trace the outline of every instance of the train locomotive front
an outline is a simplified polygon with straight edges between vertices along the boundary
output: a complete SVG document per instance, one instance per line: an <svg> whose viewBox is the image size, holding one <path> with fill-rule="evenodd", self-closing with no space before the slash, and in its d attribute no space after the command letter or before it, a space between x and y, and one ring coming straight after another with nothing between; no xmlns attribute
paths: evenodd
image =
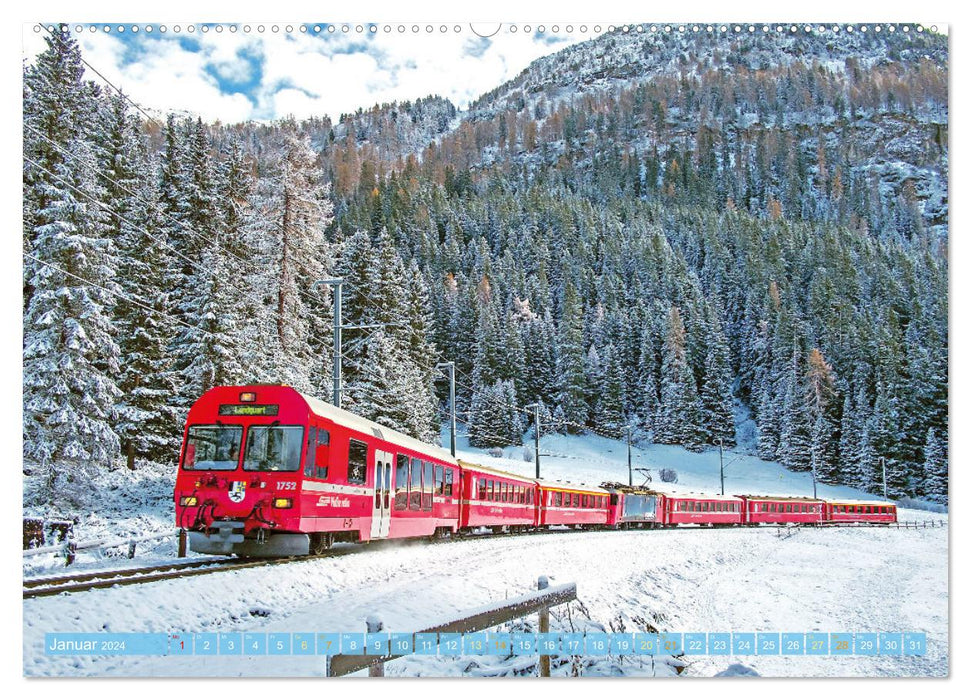
<svg viewBox="0 0 971 700"><path fill-rule="evenodd" d="M309 535L301 531L299 485L310 418L309 408L305 402L295 400L295 390L280 386L250 386L246 387L217 387L204 394L191 408L188 416L175 492L176 524L188 531L189 547L198 553L279 556L307 554L310 548Z"/></svg>

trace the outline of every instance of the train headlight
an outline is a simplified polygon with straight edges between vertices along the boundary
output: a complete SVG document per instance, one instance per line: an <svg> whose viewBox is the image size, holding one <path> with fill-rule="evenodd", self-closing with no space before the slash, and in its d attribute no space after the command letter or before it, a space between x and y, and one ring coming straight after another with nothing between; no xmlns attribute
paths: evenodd
<svg viewBox="0 0 971 700"><path fill-rule="evenodd" d="M199 503L197 497L193 496L181 496L179 502L181 506L195 506Z"/></svg>
<svg viewBox="0 0 971 700"><path fill-rule="evenodd" d="M275 498L273 501L273 507L279 509L284 509L292 507L292 498Z"/></svg>

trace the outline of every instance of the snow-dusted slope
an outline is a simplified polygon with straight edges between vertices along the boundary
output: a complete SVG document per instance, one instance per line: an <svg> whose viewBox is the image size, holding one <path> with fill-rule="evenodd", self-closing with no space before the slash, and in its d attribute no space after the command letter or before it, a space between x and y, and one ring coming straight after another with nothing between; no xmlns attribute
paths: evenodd
<svg viewBox="0 0 971 700"><path fill-rule="evenodd" d="M540 448L541 474L543 478L595 485L608 481L628 483L628 472L626 443L592 435L581 436L552 434L541 437ZM635 485L644 484L644 474L635 470L647 468L652 476L651 486L666 491L720 493L720 455L717 449L696 453L675 446L653 445L634 447L632 454ZM777 495L813 495L812 475L807 472L792 472L776 462L768 462L743 452L725 450L723 456L726 494ZM535 461L523 459L526 452L523 447L507 447L502 458L490 456L486 451L468 447L468 439L460 434L457 443L460 458L528 476L535 476ZM817 495L824 498L846 498L871 499L877 496L847 486L835 486L818 483ZM674 469L678 477L677 483L661 483L658 472L661 468ZM443 432L443 444L448 445L448 434Z"/></svg>

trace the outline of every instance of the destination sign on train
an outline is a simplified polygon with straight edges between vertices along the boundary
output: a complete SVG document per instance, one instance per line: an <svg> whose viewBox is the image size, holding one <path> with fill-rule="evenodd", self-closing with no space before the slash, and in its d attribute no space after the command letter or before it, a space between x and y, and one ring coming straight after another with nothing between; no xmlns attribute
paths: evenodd
<svg viewBox="0 0 971 700"><path fill-rule="evenodd" d="M219 415L228 416L274 416L278 415L279 409L279 404L266 405L244 404L223 404L219 406Z"/></svg>

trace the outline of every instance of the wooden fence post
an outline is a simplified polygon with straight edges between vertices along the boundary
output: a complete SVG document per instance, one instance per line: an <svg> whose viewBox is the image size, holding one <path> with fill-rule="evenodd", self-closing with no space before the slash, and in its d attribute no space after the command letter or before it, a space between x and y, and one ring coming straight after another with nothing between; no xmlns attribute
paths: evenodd
<svg viewBox="0 0 971 700"><path fill-rule="evenodd" d="M539 612L539 634L549 634L549 607L543 607ZM539 663L540 677L550 677L550 657L547 655L540 655ZM547 576L540 576L538 580L537 590L544 590L550 585Z"/></svg>
<svg viewBox="0 0 971 700"><path fill-rule="evenodd" d="M69 540L66 545L65 550L65 566L69 566L74 563L76 556L77 547L77 543L73 540Z"/></svg>
<svg viewBox="0 0 971 700"><path fill-rule="evenodd" d="M136 542L134 539L130 539L128 547L128 558L132 560L135 556L136 550Z"/></svg>
<svg viewBox="0 0 971 700"><path fill-rule="evenodd" d="M178 557L183 559L186 555L187 543L187 534L185 528L180 528L178 536Z"/></svg>
<svg viewBox="0 0 971 700"><path fill-rule="evenodd" d="M376 634L384 629L383 622L375 616L369 615L366 620L366 629L368 634ZM384 677L384 660L379 660L372 664L368 668L368 677ZM365 647L366 653L368 651Z"/></svg>

